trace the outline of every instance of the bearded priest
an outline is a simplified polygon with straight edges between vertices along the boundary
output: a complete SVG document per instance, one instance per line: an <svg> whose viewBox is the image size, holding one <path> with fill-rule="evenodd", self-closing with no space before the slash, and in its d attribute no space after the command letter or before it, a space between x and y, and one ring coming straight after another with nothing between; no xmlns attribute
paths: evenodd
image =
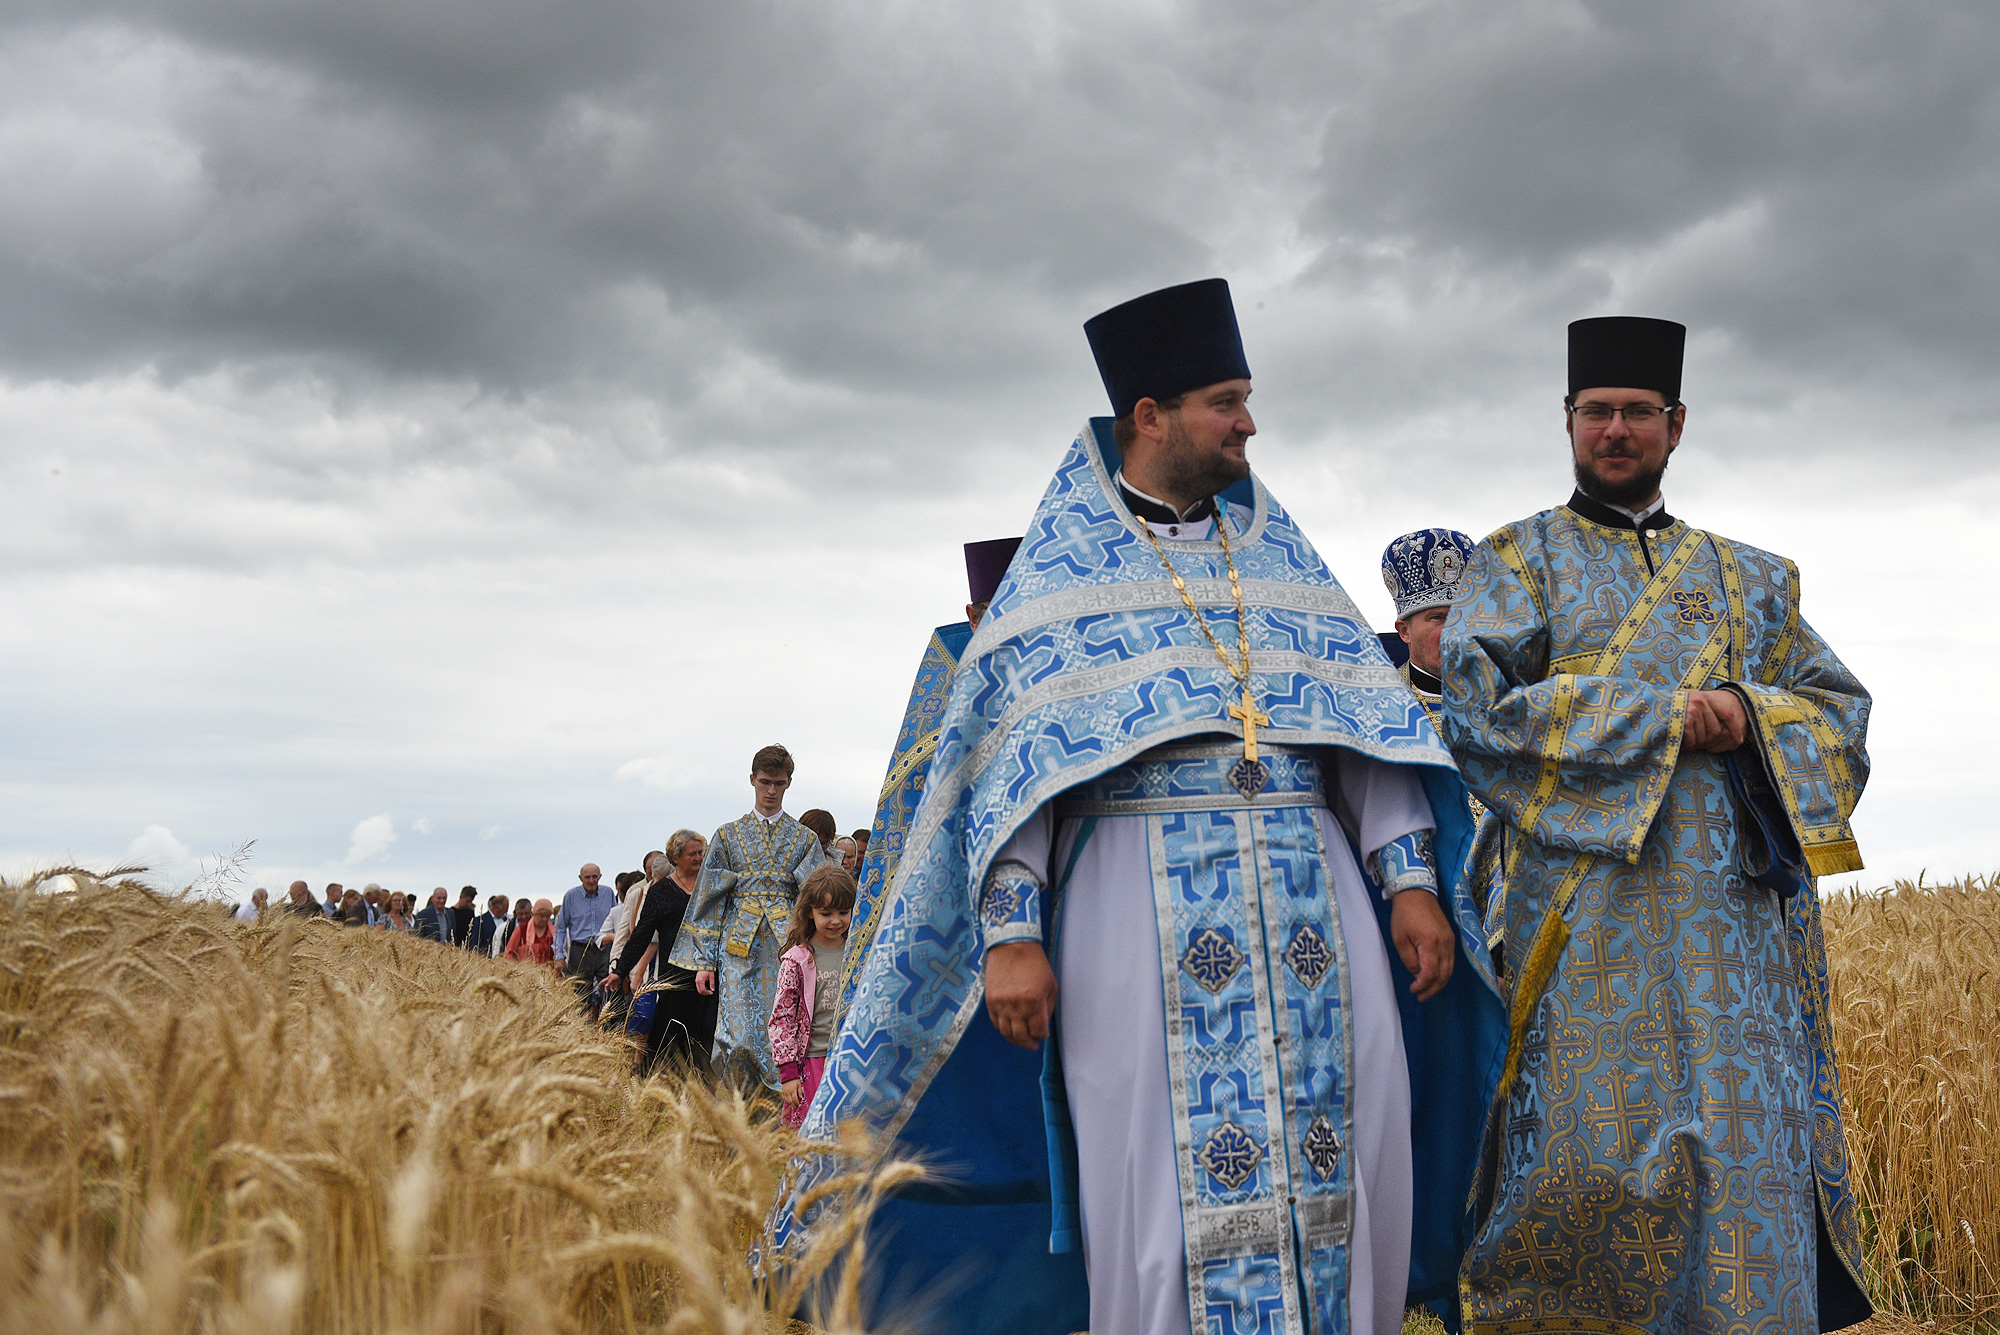
<svg viewBox="0 0 2000 1335"><path fill-rule="evenodd" d="M1495 531L1472 554L1442 638L1445 732L1472 788L1503 827L1504 949L1513 993L1510 1044L1476 1200L1482 1226L1466 1259L1463 1321L1477 1335L1567 1331L1809 1335L1864 1320L1858 1211L1848 1181L1815 878L1862 867L1848 820L1867 776L1868 694L1801 614L1799 569L1789 560L1687 525L1667 512L1660 484L1687 421L1681 391L1685 327L1665 320L1617 315L1572 323L1564 418L1578 488L1566 503Z"/></svg>
<svg viewBox="0 0 2000 1335"><path fill-rule="evenodd" d="M1217 278L1146 294L1085 324L1114 415L1090 420L1064 456L954 680L931 773L806 1133L852 1118L893 1134L982 1011L1009 1041L1043 1052L1043 1106L1011 1109L1048 1129L1053 1251L1084 1250L1091 1330L1179 1335L1399 1330L1407 1298L1450 1304L1483 1101L1497 1070L1505 1026L1474 907L1435 868L1461 865L1469 835L1461 781L1423 711L1311 544L1248 466L1250 377L1227 284ZM795 1202L850 1165L822 1161L804 1168ZM795 1246L798 1215L780 1206L779 1246Z"/></svg>

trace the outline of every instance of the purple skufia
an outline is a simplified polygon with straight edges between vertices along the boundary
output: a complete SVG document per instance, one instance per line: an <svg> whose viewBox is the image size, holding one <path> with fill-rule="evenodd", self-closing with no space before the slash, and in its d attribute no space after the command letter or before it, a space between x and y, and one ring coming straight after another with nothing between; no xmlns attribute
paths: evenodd
<svg viewBox="0 0 2000 1335"><path fill-rule="evenodd" d="M1022 539L1018 536L964 544L964 551L970 603L989 602L995 594L1011 560Z"/></svg>

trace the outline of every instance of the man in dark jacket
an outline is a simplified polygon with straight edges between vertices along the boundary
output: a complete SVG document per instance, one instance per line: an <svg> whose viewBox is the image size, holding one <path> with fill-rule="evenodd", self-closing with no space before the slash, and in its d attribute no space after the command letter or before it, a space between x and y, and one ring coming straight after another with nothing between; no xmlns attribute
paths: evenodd
<svg viewBox="0 0 2000 1335"><path fill-rule="evenodd" d="M428 905L414 916L417 933L421 938L451 944L453 923L451 910L447 903L448 891L442 886L433 889Z"/></svg>
<svg viewBox="0 0 2000 1335"><path fill-rule="evenodd" d="M464 948L490 958L498 956L504 947L509 926L509 901L506 895L495 895L490 898L488 911L476 916L463 942Z"/></svg>

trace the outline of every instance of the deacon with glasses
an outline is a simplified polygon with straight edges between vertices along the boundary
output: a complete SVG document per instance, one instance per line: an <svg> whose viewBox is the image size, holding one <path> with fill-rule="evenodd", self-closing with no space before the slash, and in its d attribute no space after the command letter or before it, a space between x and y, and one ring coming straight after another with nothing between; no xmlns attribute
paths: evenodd
<svg viewBox="0 0 2000 1335"><path fill-rule="evenodd" d="M1089 1330L1127 1333L1399 1331L1407 1298L1450 1302L1482 1107L1501 1053L1504 1023L1472 907L1435 867L1460 865L1469 835L1462 786L1436 734L1348 596L1248 464L1250 377L1227 284L1217 278L1147 294L1085 324L1114 415L1090 421L1064 455L954 679L935 758L806 1133L823 1136L849 1117L891 1134L925 1105L934 1077L983 1012L1004 1038L1044 1053L1043 1098L997 1083L984 1096L1047 1137L1053 1236L995 1244L1085 1254ZM1036 1296L1027 1281L978 1294L965 1328L1066 1332L1080 1324L1056 1300L1002 1320ZM807 1165L795 1202L850 1164ZM796 1248L796 1218L782 1206L775 1222L781 1248Z"/></svg>
<svg viewBox="0 0 2000 1335"><path fill-rule="evenodd" d="M1571 324L1565 413L1577 488L1566 504L1499 529L1474 551L1442 638L1445 734L1471 787L1503 826L1504 938L1512 992L1510 1040L1474 1203L1477 1230L1465 1262L1463 1324L1478 1335L1555 1331L1794 1333L1836 1329L1864 1319L1859 1229L1842 1136L1815 878L1862 867L1848 820L1867 777L1868 694L1801 615L1799 570L1788 560L1688 525L1667 512L1659 485L1687 421L1680 399L1684 326L1654 318L1608 317Z"/></svg>

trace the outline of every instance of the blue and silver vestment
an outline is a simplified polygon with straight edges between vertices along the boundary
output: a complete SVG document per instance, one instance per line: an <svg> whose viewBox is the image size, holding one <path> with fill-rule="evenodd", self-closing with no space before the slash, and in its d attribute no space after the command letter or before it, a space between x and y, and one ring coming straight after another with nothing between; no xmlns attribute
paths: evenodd
<svg viewBox="0 0 2000 1335"><path fill-rule="evenodd" d="M995 854L1045 805L1170 743L1240 731L1226 712L1242 694L1188 614L1151 544L1113 492L1117 455L1108 419L1093 419L1066 454L954 679L924 794L875 924L806 1134L851 1118L892 1137L907 1125L984 1009L981 982L988 928L979 917ZM1339 1267L1339 1155L1314 1118L1349 1097L1338 1053L1319 1043L1310 1068L1276 1058L1277 1037L1336 1033L1339 983L1286 909L1289 938L1251 937L1247 919L1178 922L1159 937L1162 965L1191 980L1229 930L1267 978L1236 1019L1257 1026L1257 1040L1231 1050L1258 1064L1258 1090L1231 1076L1245 1114L1187 1148L1203 1190L1244 1209L1241 1228L1205 1224L1197 1237L1203 1327L1229 1313L1224 1331L1344 1330L1344 1303L1319 1302L1309 1290ZM1252 690L1271 721L1258 735L1274 748L1273 783L1281 783L1286 755L1319 765L1340 751L1411 769L1435 812L1436 861L1461 866L1470 835L1460 783L1448 754L1344 591L1270 493L1252 477L1226 497L1246 616ZM1474 906L1450 888L1445 892L1462 953L1446 992L1420 1007L1398 988L1420 1160L1410 1287L1413 1298L1447 1300L1465 1238L1464 1206L1484 1100L1498 1072L1505 1026ZM1274 923L1277 864L1259 863L1254 897L1242 861L1213 840L1184 850L1188 872ZM1236 613L1219 542L1177 542L1174 560L1220 639L1234 643ZM1067 1143L1058 1106L1053 1131L1057 1239L1074 1227L1064 1173ZM1191 823L1264 819L1236 794L1180 812ZM1199 1063L1227 1033L1206 1030L1182 1007L1178 1038ZM1038 926L1055 915L1045 886L1030 886L1007 907ZM1314 977L1324 1009L1312 1017L1273 971ZM786 1204L772 1220L776 1244L789 1252L802 1224ZM1315 1172L1314 1155L1332 1172L1303 1203L1285 1186ZM1022 1120L1040 1117L1040 1105L995 1082ZM804 1168L799 1194L844 1166L823 1161ZM1288 1294L1275 1308L1258 1296L1282 1274ZM1382 872L1393 880L1412 869L1392 854ZM1210 973L1225 991L1251 980ZM1315 1114L1292 1117L1294 1096Z"/></svg>
<svg viewBox="0 0 2000 1335"><path fill-rule="evenodd" d="M712 1058L716 1069L732 1079L755 1080L775 1090L780 1084L770 1051L768 1027L783 944L800 886L809 873L827 859L816 836L783 811L768 820L752 812L720 827L709 842L695 890L670 953L669 963L689 970L716 972L718 1015Z"/></svg>

